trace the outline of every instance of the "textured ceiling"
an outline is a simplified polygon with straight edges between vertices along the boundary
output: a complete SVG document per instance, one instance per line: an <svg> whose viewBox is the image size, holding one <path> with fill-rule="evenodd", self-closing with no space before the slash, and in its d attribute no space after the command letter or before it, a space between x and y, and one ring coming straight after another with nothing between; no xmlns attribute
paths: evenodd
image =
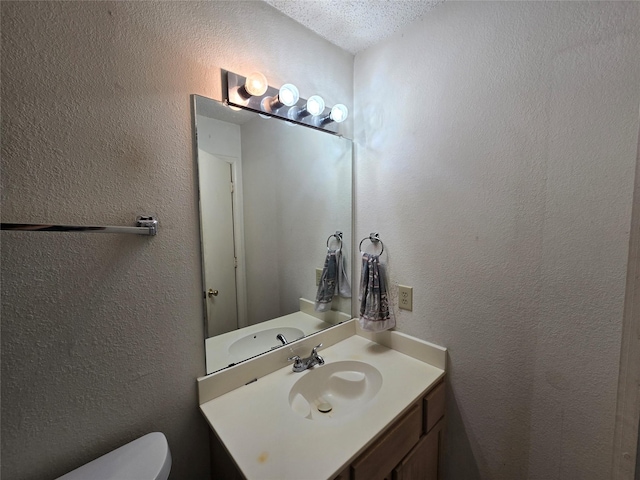
<svg viewBox="0 0 640 480"><path fill-rule="evenodd" d="M282 0L264 0L269 4L336 45L354 54L378 42L394 33L432 9L445 0Z"/></svg>

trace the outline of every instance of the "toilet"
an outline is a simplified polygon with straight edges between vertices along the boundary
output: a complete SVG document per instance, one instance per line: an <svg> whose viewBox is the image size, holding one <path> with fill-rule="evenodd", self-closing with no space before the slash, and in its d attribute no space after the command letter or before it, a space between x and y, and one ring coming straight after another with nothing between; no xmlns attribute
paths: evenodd
<svg viewBox="0 0 640 480"><path fill-rule="evenodd" d="M171 455L166 438L162 432L154 432L143 436L104 455L58 478L57 480L121 480L125 479L138 480L167 480L171 467Z"/></svg>

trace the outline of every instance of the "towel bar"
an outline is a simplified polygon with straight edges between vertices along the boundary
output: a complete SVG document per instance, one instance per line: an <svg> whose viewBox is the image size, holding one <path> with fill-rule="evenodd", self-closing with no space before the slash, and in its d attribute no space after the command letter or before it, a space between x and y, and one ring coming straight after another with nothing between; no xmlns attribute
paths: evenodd
<svg viewBox="0 0 640 480"><path fill-rule="evenodd" d="M63 232L77 232L100 233L121 233L156 236L158 228L158 222L157 218L150 216L138 216L136 219L136 226L132 227L122 226L88 226L66 225L34 224L1 223L0 230L26 231Z"/></svg>

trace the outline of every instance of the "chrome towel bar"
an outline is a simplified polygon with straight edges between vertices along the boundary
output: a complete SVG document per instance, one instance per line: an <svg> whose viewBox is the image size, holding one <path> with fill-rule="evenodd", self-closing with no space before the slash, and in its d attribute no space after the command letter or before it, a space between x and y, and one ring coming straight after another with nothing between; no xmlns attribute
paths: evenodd
<svg viewBox="0 0 640 480"><path fill-rule="evenodd" d="M150 216L138 216L136 219L136 226L132 227L122 226L88 226L66 225L34 224L2 223L0 230L25 231L62 232L78 232L101 233L118 233L144 235L155 236L158 230L158 222L157 218Z"/></svg>

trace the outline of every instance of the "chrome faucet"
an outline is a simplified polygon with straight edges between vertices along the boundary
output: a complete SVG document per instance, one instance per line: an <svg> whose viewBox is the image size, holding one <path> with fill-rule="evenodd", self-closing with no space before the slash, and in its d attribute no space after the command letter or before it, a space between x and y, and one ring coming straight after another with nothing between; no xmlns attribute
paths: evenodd
<svg viewBox="0 0 640 480"><path fill-rule="evenodd" d="M306 358L301 358L297 355L288 358L288 361L294 361L293 368L293 372L301 372L306 370L316 365L324 365L325 361L317 352L318 348L322 347L322 343L312 349L310 356Z"/></svg>
<svg viewBox="0 0 640 480"><path fill-rule="evenodd" d="M283 343L282 344L282 345L286 345L288 343L284 335L280 333L279 332L276 336L276 339Z"/></svg>

